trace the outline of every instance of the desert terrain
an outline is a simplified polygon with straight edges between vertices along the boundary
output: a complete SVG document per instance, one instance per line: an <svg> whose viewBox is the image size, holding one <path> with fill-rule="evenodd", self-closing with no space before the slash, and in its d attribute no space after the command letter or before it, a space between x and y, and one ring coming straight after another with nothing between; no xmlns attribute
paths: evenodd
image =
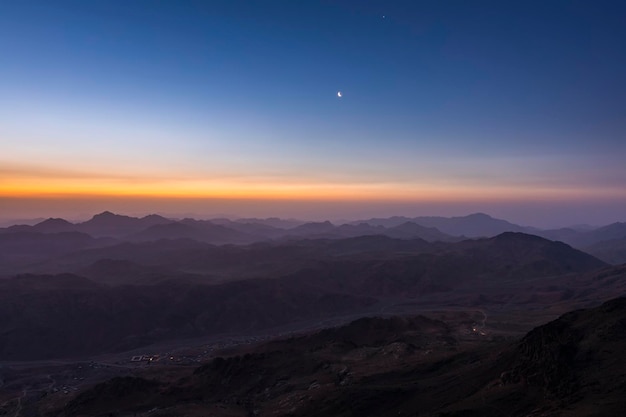
<svg viewBox="0 0 626 417"><path fill-rule="evenodd" d="M106 212L78 225L59 219L0 229L2 279L0 285L0 415L19 416L232 416L395 415L458 416L486 415L545 416L611 415L624 404L619 394L626 379L619 353L625 334L619 331L626 309L623 299L615 298L625 294L626 265L612 264L563 242L542 237L555 231L531 231L485 215L446 219L373 219L348 224L279 222L275 219L179 221L156 216L134 218ZM575 232L585 246L603 230ZM613 235L600 242L617 241Z"/></svg>

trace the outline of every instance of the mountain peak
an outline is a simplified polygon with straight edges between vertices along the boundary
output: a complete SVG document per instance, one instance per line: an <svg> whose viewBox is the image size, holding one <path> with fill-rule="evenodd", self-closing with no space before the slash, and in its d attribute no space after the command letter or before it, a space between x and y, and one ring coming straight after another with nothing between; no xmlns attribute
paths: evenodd
<svg viewBox="0 0 626 417"><path fill-rule="evenodd" d="M71 223L64 219L60 218L49 218L37 224L34 226L51 225L70 225Z"/></svg>
<svg viewBox="0 0 626 417"><path fill-rule="evenodd" d="M105 223L121 221L134 221L138 220L137 218L124 215L115 214L109 211L105 211L95 215L88 221L85 223Z"/></svg>
<svg viewBox="0 0 626 417"><path fill-rule="evenodd" d="M109 211L104 211L104 212L97 214L92 217L92 219L99 218L114 217L119 215L117 215Z"/></svg>
<svg viewBox="0 0 626 417"><path fill-rule="evenodd" d="M49 233L66 232L75 230L75 225L61 218L49 218L33 226L32 226L31 230L44 233Z"/></svg>
<svg viewBox="0 0 626 417"><path fill-rule="evenodd" d="M166 220L168 219L164 217L156 214L151 214L147 215L142 218L143 220L147 220L158 219L158 220L162 219Z"/></svg>
<svg viewBox="0 0 626 417"><path fill-rule="evenodd" d="M493 240L506 241L541 241L550 242L550 240L544 238L539 236L522 232L518 232L506 231L492 238Z"/></svg>
<svg viewBox="0 0 626 417"><path fill-rule="evenodd" d="M466 218L483 219L493 219L493 217L487 214L480 212L476 212L478 213L473 213L466 216L465 216Z"/></svg>

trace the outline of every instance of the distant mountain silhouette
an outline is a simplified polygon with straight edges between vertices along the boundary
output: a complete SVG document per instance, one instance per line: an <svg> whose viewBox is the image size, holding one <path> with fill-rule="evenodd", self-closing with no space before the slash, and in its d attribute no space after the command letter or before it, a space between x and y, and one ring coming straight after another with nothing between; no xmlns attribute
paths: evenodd
<svg viewBox="0 0 626 417"><path fill-rule="evenodd" d="M120 238L157 224L166 224L173 221L157 215L149 215L142 218L137 218L128 216L120 215L106 211L99 214L95 215L88 221L74 224L62 219L54 218L50 218L32 226L24 225L18 225L10 227L0 231L0 233L21 232L49 233L70 232L79 232L91 235L93 237L113 237Z"/></svg>
<svg viewBox="0 0 626 417"><path fill-rule="evenodd" d="M206 234L204 231L189 225L178 222L171 222L173 223L153 225L136 233L129 235L128 238L131 241L151 241L165 239L192 239L202 241L206 238Z"/></svg>
<svg viewBox="0 0 626 417"><path fill-rule="evenodd" d="M626 238L626 223L616 223L598 228L584 227L543 230L521 226L481 213L458 217L419 217L411 218L399 216L380 218L335 225L327 221L306 223L295 220L284 220L276 218L258 219L254 218L233 220L221 218L210 221L189 219L175 221L154 214L140 218L120 215L105 211L82 223L73 224L62 219L47 219L32 226L16 225L0 229L0 234L20 232L48 233L71 232L85 233L95 237L106 237L134 241L143 241L184 238L217 244L246 244L271 240L307 238L316 239L322 238L335 239L373 235L382 235L402 239L420 238L429 241L454 241L469 237L492 237L507 231L533 234L552 240L559 240L581 249L606 241L601 250L610 250L610 242ZM618 262L622 257L611 256L612 262Z"/></svg>
<svg viewBox="0 0 626 417"><path fill-rule="evenodd" d="M581 233L573 239L573 243L579 247L588 246L604 241L606 241L626 238L626 223L617 222L588 232Z"/></svg>
<svg viewBox="0 0 626 417"><path fill-rule="evenodd" d="M257 222L252 219L248 222L242 220L232 221L228 219L211 219L210 222L214 224L220 225L245 234L254 237L255 240L260 241L281 237L285 235L285 229L280 227L272 226L268 223L275 223L271 221L267 223L262 221Z"/></svg>
<svg viewBox="0 0 626 417"><path fill-rule="evenodd" d="M171 223L173 221L157 215L151 215L139 218L115 214L106 211L92 217L92 219L77 225L79 231L90 234L95 237L103 236L112 237L121 237L133 234L152 226Z"/></svg>
<svg viewBox="0 0 626 417"><path fill-rule="evenodd" d="M332 223L328 221L322 222L312 222L297 226L288 230L288 235L294 236L321 237L332 236L336 228Z"/></svg>
<svg viewBox="0 0 626 417"><path fill-rule="evenodd" d="M368 235L387 235L389 229L382 226L373 226L369 224L365 223L360 223L356 224L343 224L336 227L332 233L338 236L345 237L370 236Z"/></svg>
<svg viewBox="0 0 626 417"><path fill-rule="evenodd" d="M78 231L75 225L63 219L57 218L49 218L32 226L22 225L18 225L9 227L7 231L10 232L26 232L49 233L56 233Z"/></svg>
<svg viewBox="0 0 626 417"><path fill-rule="evenodd" d="M577 237L584 232L571 228L562 228L558 229L541 230L537 229L532 233L547 239L557 241L561 241L566 243L571 244L575 243Z"/></svg>
<svg viewBox="0 0 626 417"><path fill-rule="evenodd" d="M336 239L363 236L382 235L399 239L423 239L429 241L450 241L455 239L453 237L441 232L435 228L424 227L412 222L406 222L393 227L388 228L381 225L373 225L363 222L336 226L328 222L309 223L290 229L285 232L285 237L303 237L315 239L324 238Z"/></svg>
<svg viewBox="0 0 626 417"><path fill-rule="evenodd" d="M613 239L622 238L626 236L626 222L617 222L588 232L587 233L595 237L599 240L606 240Z"/></svg>
<svg viewBox="0 0 626 417"><path fill-rule="evenodd" d="M553 230L537 231L536 234L553 240L559 240L585 251L611 264L617 264L626 263L626 223L617 222L612 224L594 229L581 229L577 230L569 228Z"/></svg>
<svg viewBox="0 0 626 417"><path fill-rule="evenodd" d="M496 219L484 213L475 213L467 216L457 217L448 217L426 216L411 218L404 217L376 218L362 221L374 225L379 225L387 227L395 227L408 222L412 222L425 227L434 228L448 235L456 236L475 237L491 237L501 233L509 231L516 232L529 232L529 229L500 219Z"/></svg>
<svg viewBox="0 0 626 417"><path fill-rule="evenodd" d="M362 220L354 221L350 224L355 224L364 223L369 224L373 226L379 226L387 228L395 227L400 225L404 223L410 222L415 219L403 216L392 216L387 218L373 218Z"/></svg>
<svg viewBox="0 0 626 417"><path fill-rule="evenodd" d="M4 265L4 273L19 272L77 272L102 259L123 259L142 265L154 266L158 265L174 273L187 273L189 268L195 273L210 275L216 273L216 260L211 254L205 262L195 255L183 254L189 244L182 241L174 242L184 239L221 245L226 244L246 245L254 242L275 241L280 248L267 248L268 261L254 260L252 265L264 265L256 271L262 274L276 273L284 274L293 272L304 258L308 266L314 259L323 259L331 255L329 251L333 246L325 243L322 252L316 252L315 246L296 244L300 249L291 248L295 241L305 239L342 239L354 237L378 235L410 240L421 239L433 242L449 242L460 239L441 232L436 228L423 226L411 221L405 221L392 227L365 223L347 224L336 226L329 222L306 223L290 229L279 229L269 225L222 219L221 224L191 219L175 221L156 215L137 218L104 212L85 222L74 225L61 219L50 219L33 226L22 226L29 231L44 230L49 231L70 228L89 233L93 236L119 236L115 239L136 242L155 242L163 239L173 241L169 243L166 256L155 246L125 246L119 251L114 247L106 249L104 240L93 244L83 241L83 246L62 242L62 236L57 236L57 246L64 249L44 248L29 259L25 251L20 256L12 249L5 254L5 260L11 253L21 257L17 263L15 258ZM456 232L484 231L491 227L491 231L501 228L512 228L510 223L494 219L482 213L458 218L428 218L443 225L452 224L462 228ZM233 278L251 277L249 265L235 259L230 267ZM246 250L233 250L233 256L222 254L226 260L244 256L255 256L256 250ZM4 244L9 245L8 240L17 239L17 235L9 237L11 229L4 229ZM294 249L301 252L290 260L285 256L276 256L270 252L294 254ZM344 254L351 253L355 254L362 249L349 248L343 242ZM219 269L219 277L225 277L227 273L226 262ZM103 249L80 252L75 252L83 249L99 247ZM435 252L443 247L433 246L430 250ZM391 218L395 223L405 218ZM12 248L20 247L20 243L16 241ZM398 247L403 245L393 242ZM41 240L49 238L37 237Z"/></svg>
<svg viewBox="0 0 626 417"><path fill-rule="evenodd" d="M484 213L477 213L466 216L446 218L442 217L417 217L414 221L419 224L430 227L434 227L445 233L456 236L479 237L489 237L506 232L527 232L527 228L500 219L496 219Z"/></svg>
<svg viewBox="0 0 626 417"><path fill-rule="evenodd" d="M455 239L448 234L442 232L438 229L434 227L429 227L423 226L414 222L406 222L396 226L391 227L384 232L385 235L394 238L407 239L420 238L429 241L450 241Z"/></svg>
<svg viewBox="0 0 626 417"><path fill-rule="evenodd" d="M616 265L622 264L626 264L626 238L616 239L604 240L585 247L584 248L585 251L602 260L608 263Z"/></svg>
<svg viewBox="0 0 626 417"><path fill-rule="evenodd" d="M237 223L252 224L259 224L279 229L290 229L301 225L307 222L293 219L282 219L275 217L262 219L256 218L241 218L233 221Z"/></svg>
<svg viewBox="0 0 626 417"><path fill-rule="evenodd" d="M626 223L617 222L609 225L589 230L578 230L570 228L551 230L539 230L535 234L554 240L559 240L579 248L583 248L597 244L601 242L617 240L626 238Z"/></svg>
<svg viewBox="0 0 626 417"><path fill-rule="evenodd" d="M35 218L29 219L25 218L19 219L10 219L4 218L0 220L0 230L16 225L34 225L43 221L47 219L44 218Z"/></svg>
<svg viewBox="0 0 626 417"><path fill-rule="evenodd" d="M127 236L128 240L135 241L151 241L163 239L193 239L202 242L206 242L216 244L249 243L256 240L254 236L219 225L214 224L209 221L199 221L191 219L185 219L179 222L153 225L137 233Z"/></svg>

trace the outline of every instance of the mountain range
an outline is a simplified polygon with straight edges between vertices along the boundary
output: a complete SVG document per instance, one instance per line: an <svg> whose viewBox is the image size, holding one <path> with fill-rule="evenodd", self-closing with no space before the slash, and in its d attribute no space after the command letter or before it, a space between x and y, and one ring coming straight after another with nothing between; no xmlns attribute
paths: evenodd
<svg viewBox="0 0 626 417"><path fill-rule="evenodd" d="M574 278L608 268L607 264L568 245L521 233L507 232L492 238L451 242L428 243L422 240L398 240L381 236L238 246L216 246L187 240L121 244L79 252L63 257L56 267L67 271L60 274L24 274L0 280L0 358L22 359L51 358L93 354L134 348L152 343L184 337L210 336L226 332L265 331L283 325L323 320L329 317L366 314L408 302L416 308L431 304L446 305L483 306L519 304L535 308L553 307L559 303L569 306L584 301L595 294L599 300L604 279L585 279L582 284ZM52 270L51 264L43 263L43 270ZM616 282L609 288L618 289Z"/></svg>
<svg viewBox="0 0 626 417"><path fill-rule="evenodd" d="M625 365L619 354L623 344L624 300L613 298L626 295L626 265L622 265L624 223L597 228L533 230L482 214L453 218L436 217L372 219L340 224L275 219L169 219L155 215L138 218L104 212L81 224L55 219L0 229L0 415L31 416L179 416L315 416L390 415L465 416L578 416L593 408L597 415L612 415L621 409Z"/></svg>
<svg viewBox="0 0 626 417"><path fill-rule="evenodd" d="M610 263L617 264L626 262L626 254L623 249L626 241L626 223L616 223L596 228L570 228L543 230L521 226L480 213L459 217L404 217L374 218L336 225L328 221L308 223L274 218L228 220L230 219L199 220L189 219L175 220L156 215L151 215L140 218L125 216L105 211L82 223L71 223L62 219L48 219L33 225L16 225L0 229L0 246L3 250L4 262L11 264L16 256L20 260L19 250L29 238L35 244L42 245L41 258L51 251L56 255L62 252L70 252L75 249L106 245L114 241L145 242L167 239L189 239L218 245L231 244L240 245L261 242L301 239L333 239L377 235L400 239L421 239L431 242L453 242L468 238L491 237L506 232L518 232L536 235L552 240L558 240L588 252ZM76 233L86 234L97 240L91 241L85 238L82 246L78 245ZM55 250L48 250L45 241L54 242ZM35 236L36 232L47 236Z"/></svg>

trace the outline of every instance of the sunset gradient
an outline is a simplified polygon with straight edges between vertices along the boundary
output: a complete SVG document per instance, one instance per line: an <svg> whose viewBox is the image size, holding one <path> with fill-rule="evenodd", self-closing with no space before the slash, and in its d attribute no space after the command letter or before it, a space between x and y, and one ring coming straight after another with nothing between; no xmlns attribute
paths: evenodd
<svg viewBox="0 0 626 417"><path fill-rule="evenodd" d="M109 209L137 213L328 218L395 215L461 215L480 210L528 225L547 226L626 221L626 50L625 5L614 1L487 2L343 1L210 1L7 2L0 6L0 220L47 216L76 218Z"/></svg>

